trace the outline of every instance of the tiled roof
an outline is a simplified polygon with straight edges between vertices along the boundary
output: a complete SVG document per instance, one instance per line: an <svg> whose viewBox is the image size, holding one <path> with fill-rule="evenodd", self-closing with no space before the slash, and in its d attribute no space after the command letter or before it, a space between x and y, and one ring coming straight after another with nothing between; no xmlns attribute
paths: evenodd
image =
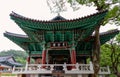
<svg viewBox="0 0 120 77"><path fill-rule="evenodd" d="M23 66L23 65L15 61L14 57L12 56L1 56L0 59L0 64L2 64L10 66ZM12 59L12 60L11 61L11 59Z"/></svg>
<svg viewBox="0 0 120 77"><path fill-rule="evenodd" d="M3 34L6 35L13 36L23 38L28 38L28 36L27 35L19 34L8 32L7 31Z"/></svg>
<svg viewBox="0 0 120 77"><path fill-rule="evenodd" d="M108 11L106 10L104 11L102 11L92 14L79 18L73 19L66 19L61 16L59 16L59 15L52 19L53 20L46 21L48 20L43 20L33 19L26 17L25 17L14 12L13 12L9 15L11 16L25 20L29 20L35 22L49 23L58 22L72 22L81 20L94 16L98 14L106 13Z"/></svg>
<svg viewBox="0 0 120 77"><path fill-rule="evenodd" d="M118 29L112 29L114 30L110 30L105 32L100 33L100 36L102 36L110 34L116 33L120 32Z"/></svg>

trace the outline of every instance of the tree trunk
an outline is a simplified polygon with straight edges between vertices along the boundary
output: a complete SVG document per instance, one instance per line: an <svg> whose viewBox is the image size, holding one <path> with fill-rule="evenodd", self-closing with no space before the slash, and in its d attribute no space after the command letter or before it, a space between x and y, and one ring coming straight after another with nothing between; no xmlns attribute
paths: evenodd
<svg viewBox="0 0 120 77"><path fill-rule="evenodd" d="M99 65L100 61L100 45L99 32L100 26L97 26L95 30L95 38L94 45L93 58L93 65L94 73L92 77L97 77L98 75L98 74L100 67L100 63Z"/></svg>
<svg viewBox="0 0 120 77"><path fill-rule="evenodd" d="M118 72L117 75L117 77L120 77L120 72Z"/></svg>

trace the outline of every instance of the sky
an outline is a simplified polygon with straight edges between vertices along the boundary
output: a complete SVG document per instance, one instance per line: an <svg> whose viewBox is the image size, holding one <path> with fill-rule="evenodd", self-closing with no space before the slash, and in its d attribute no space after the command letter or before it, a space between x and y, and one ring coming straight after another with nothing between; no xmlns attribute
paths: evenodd
<svg viewBox="0 0 120 77"><path fill-rule="evenodd" d="M18 26L12 19L11 21L9 14L13 11L23 16L28 17L34 19L45 20L49 20L53 18L58 14L54 13L51 13L49 7L47 5L46 0L0 0L0 51L8 50L12 49L17 50L24 50L17 45L2 35L6 31L14 33L23 34L25 34ZM73 11L71 7L70 9L68 4L67 11L65 12L60 13L61 15L62 16L67 19L72 19L79 18L83 16L86 16L92 14L96 12L95 7L87 7L81 6L79 10L77 11ZM110 29L117 28L116 26L112 25L108 25L106 26L101 28L100 30L102 31L106 31Z"/></svg>

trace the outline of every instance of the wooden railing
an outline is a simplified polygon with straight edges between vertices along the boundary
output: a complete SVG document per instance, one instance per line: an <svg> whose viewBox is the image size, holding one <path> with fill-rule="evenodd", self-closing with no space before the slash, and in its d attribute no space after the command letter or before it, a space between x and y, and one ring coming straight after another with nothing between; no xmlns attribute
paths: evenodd
<svg viewBox="0 0 120 77"><path fill-rule="evenodd" d="M5 69L0 69L0 73L11 73L12 72L12 68L9 68Z"/></svg>
<svg viewBox="0 0 120 77"><path fill-rule="evenodd" d="M75 64L65 64L67 63L61 64L26 64L26 66L21 68L15 67L13 69L12 73L17 74L21 74L19 73L23 74L27 73L28 75L28 73L33 74L38 74L36 73L43 74L47 74L45 73L50 74L52 74L52 71L55 70L62 70L63 71L67 74L81 74L79 73L86 74L90 74L94 73L93 70L93 66L91 62L89 63L91 64L77 64L79 63ZM71 67L74 66L76 67L73 69L68 69L68 67Z"/></svg>
<svg viewBox="0 0 120 77"><path fill-rule="evenodd" d="M18 68L20 67L14 67L12 73L15 74L52 74L54 70L55 71L60 70L64 71L65 74L93 74L94 72L93 68L93 64L91 62L88 64L77 64L79 63L73 64L65 64L67 63L61 64L26 64L26 66L24 67ZM110 74L110 72L109 67L100 67L99 75ZM68 69L68 67L71 67L74 66L76 67L73 69Z"/></svg>
<svg viewBox="0 0 120 77"><path fill-rule="evenodd" d="M108 65L107 67L100 67L99 74L102 74L100 75L105 74L110 74L110 70Z"/></svg>

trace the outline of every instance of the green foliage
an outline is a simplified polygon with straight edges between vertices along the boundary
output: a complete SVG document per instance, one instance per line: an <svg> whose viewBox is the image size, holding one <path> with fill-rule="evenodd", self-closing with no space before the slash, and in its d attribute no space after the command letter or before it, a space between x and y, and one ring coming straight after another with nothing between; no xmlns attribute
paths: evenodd
<svg viewBox="0 0 120 77"><path fill-rule="evenodd" d="M108 16L110 18L111 18L117 15L117 10L118 12L119 8L117 5L115 6L109 11Z"/></svg>
<svg viewBox="0 0 120 77"><path fill-rule="evenodd" d="M120 73L120 45L119 47L120 43L120 34L118 34L115 39L112 40L105 44L101 46L101 61L100 62L101 66L105 66L108 65L111 67L111 71L112 75L111 73L110 77L119 77L117 73Z"/></svg>
<svg viewBox="0 0 120 77"><path fill-rule="evenodd" d="M14 57L17 62L24 64L26 63L26 59L28 55L25 51L15 50L9 50L5 51L2 51L0 52L0 56L4 56L11 55Z"/></svg>
<svg viewBox="0 0 120 77"><path fill-rule="evenodd" d="M100 57L101 57L100 61L101 59L100 64L102 66L109 66L111 70L111 74L110 77L116 77L115 73L114 75L113 72L111 58L111 48L110 44L105 44L101 46L101 54ZM119 67L120 69L120 66Z"/></svg>
<svg viewBox="0 0 120 77"><path fill-rule="evenodd" d="M83 4L87 4L92 3L93 0L76 0L77 2L83 5Z"/></svg>
<svg viewBox="0 0 120 77"><path fill-rule="evenodd" d="M116 5L112 8L110 9L109 10L109 11L105 19L104 24L108 24L107 23L119 25L120 23L119 24L120 19L119 21L120 17L120 9L119 8L120 6Z"/></svg>
<svg viewBox="0 0 120 77"><path fill-rule="evenodd" d="M120 42L120 32L116 37L116 42L117 40L119 44Z"/></svg>
<svg viewBox="0 0 120 77"><path fill-rule="evenodd" d="M101 53L100 57L101 57L100 65L103 66L107 66L105 65L111 66L111 61L110 56L111 52L110 49L110 45L108 44L103 44L105 45L101 46Z"/></svg>
<svg viewBox="0 0 120 77"><path fill-rule="evenodd" d="M104 10L108 10L108 14L104 20L104 23L103 21L102 25L106 25L108 23L119 25L120 25L120 7L119 9L120 5L120 0L76 0L80 5L93 6L97 8L96 10L100 11ZM68 1L71 5L74 1L72 0L68 0Z"/></svg>
<svg viewBox="0 0 120 77"><path fill-rule="evenodd" d="M110 77L118 77L116 75L112 74L111 73Z"/></svg>
<svg viewBox="0 0 120 77"><path fill-rule="evenodd" d="M96 10L100 11L107 10L108 10L108 14L101 25L106 25L108 23L113 23L117 25L120 25L120 7L119 9L120 5L120 0L66 0L69 4L70 2L70 4L73 9L74 11L74 9L77 10L79 9L79 5L93 6L97 8ZM62 9L62 8L67 7L65 5L63 6L55 5L54 7L58 7ZM63 3L61 4L63 5L64 1L65 0L57 0ZM52 0L47 0L50 1L54 1ZM56 2L58 1L56 0L55 0ZM48 6L51 8L49 5Z"/></svg>
<svg viewBox="0 0 120 77"><path fill-rule="evenodd" d="M6 73L2 73L1 76L3 76L7 77L8 76L9 77L14 76L18 76L16 74Z"/></svg>

